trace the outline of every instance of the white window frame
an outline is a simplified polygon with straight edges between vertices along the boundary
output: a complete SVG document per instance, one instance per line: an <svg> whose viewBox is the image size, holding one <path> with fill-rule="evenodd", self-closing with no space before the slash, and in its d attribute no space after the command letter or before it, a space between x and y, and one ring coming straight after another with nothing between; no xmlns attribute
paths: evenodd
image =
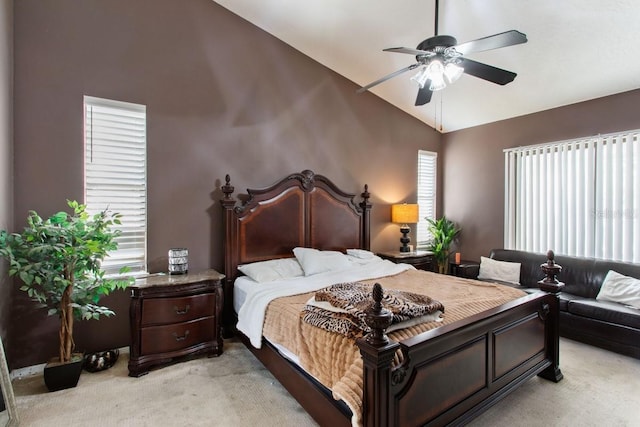
<svg viewBox="0 0 640 427"><path fill-rule="evenodd" d="M506 248L545 253L549 248L561 254L635 263L640 263L640 129L603 135L504 150L505 158L505 218L504 243Z"/></svg>
<svg viewBox="0 0 640 427"><path fill-rule="evenodd" d="M418 150L417 197L417 202L419 206L419 221L416 227L416 248L424 248L428 246L431 239L431 235L428 230L428 225L427 218L435 220L436 214L437 176L437 152L422 150Z"/></svg>
<svg viewBox="0 0 640 427"><path fill-rule="evenodd" d="M88 96L84 96L85 160L84 176L85 184L85 204L90 215L106 209L122 215L118 229L122 232L117 239L119 249L111 252L101 266L107 275L116 275L122 267L128 267L131 275L146 274L147 266L147 225L146 106L137 104Z"/></svg>

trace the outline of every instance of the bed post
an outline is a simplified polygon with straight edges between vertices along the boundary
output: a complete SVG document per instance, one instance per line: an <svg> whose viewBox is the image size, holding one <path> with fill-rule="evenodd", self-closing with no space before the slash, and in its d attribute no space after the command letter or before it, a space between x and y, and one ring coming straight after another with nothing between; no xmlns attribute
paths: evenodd
<svg viewBox="0 0 640 427"><path fill-rule="evenodd" d="M551 316L551 321L549 325L549 332L547 335L547 345L550 350L550 355L552 359L552 365L540 373L539 376L548 380L558 382L564 377L559 366L559 306L559 293L564 286L564 283L558 281L556 277L563 268L559 265L555 264L553 250L547 251L547 262L542 264L541 267L546 277L538 282L539 288L554 295L554 306L549 308L545 316Z"/></svg>
<svg viewBox="0 0 640 427"><path fill-rule="evenodd" d="M390 402L392 362L396 351L399 347L398 343L390 341L385 333L386 328L390 327L392 320L392 313L382 307L383 290L379 283L375 283L373 290L374 303L366 313L365 322L371 328L371 332L357 341L363 361L364 372L363 383L363 423L365 427L379 427L391 425L391 413Z"/></svg>
<svg viewBox="0 0 640 427"><path fill-rule="evenodd" d="M236 269L238 262L238 254L229 248L237 248L237 244L229 245L229 242L234 242L237 238L237 228L234 219L234 210L236 202L231 196L234 191L234 187L230 183L230 177L227 173L225 177L225 184L221 187L224 197L220 202L223 208L223 222L225 230L223 237L224 256L225 273L224 286L224 301L222 321L225 338L233 335L233 330L235 322L233 311L233 304L232 297L233 293L232 284L236 274Z"/></svg>
<svg viewBox="0 0 640 427"><path fill-rule="evenodd" d="M364 187L364 192L360 193L363 200L358 204L361 208L363 213L362 218L362 249L370 250L370 211L372 206L370 202L369 203L370 194L368 191L368 186L366 183Z"/></svg>

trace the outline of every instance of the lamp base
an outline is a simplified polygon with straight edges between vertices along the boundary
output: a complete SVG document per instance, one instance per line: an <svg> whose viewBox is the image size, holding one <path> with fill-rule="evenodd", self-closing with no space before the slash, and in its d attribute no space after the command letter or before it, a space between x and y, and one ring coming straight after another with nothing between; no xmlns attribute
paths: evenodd
<svg viewBox="0 0 640 427"><path fill-rule="evenodd" d="M399 250L400 252L404 253L411 252L411 248L408 245L411 241L409 236L408 235L411 229L407 226L402 226L400 229L402 236L399 241L403 244L402 245Z"/></svg>

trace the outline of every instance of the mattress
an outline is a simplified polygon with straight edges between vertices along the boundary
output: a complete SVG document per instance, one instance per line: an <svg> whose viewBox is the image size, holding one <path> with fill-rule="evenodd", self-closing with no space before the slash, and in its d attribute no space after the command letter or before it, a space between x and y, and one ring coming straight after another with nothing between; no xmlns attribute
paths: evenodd
<svg viewBox="0 0 640 427"><path fill-rule="evenodd" d="M234 283L233 294L233 305L235 313L239 313L240 309L246 300L247 296L251 291L253 289L261 285L258 283L246 276L241 276L236 279Z"/></svg>

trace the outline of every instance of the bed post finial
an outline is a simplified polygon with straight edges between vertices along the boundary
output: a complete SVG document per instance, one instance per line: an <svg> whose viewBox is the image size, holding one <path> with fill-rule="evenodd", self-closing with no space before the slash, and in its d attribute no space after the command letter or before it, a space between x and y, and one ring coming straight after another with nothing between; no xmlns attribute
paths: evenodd
<svg viewBox="0 0 640 427"><path fill-rule="evenodd" d="M225 178L225 184L221 188L223 192L225 195L225 199L231 199L231 195L234 191L234 187L230 184L230 175L226 173Z"/></svg>
<svg viewBox="0 0 640 427"><path fill-rule="evenodd" d="M556 294L564 287L564 283L558 281L557 276L561 271L562 267L555 263L555 256L553 251L549 250L547 253L547 261L540 266L546 276L543 280L539 281L538 284L539 288L545 291Z"/></svg>
<svg viewBox="0 0 640 427"><path fill-rule="evenodd" d="M372 294L374 302L370 308L366 313L365 322L371 328L371 332L364 338L368 343L377 346L387 345L390 341L384 331L392 324L392 313L383 307L381 302L384 295L382 287L379 283L374 283Z"/></svg>
<svg viewBox="0 0 640 427"><path fill-rule="evenodd" d="M369 197L370 199L370 194L368 190L368 184L365 184L364 187L364 191L365 192L361 193L361 197L365 200L363 201L368 201Z"/></svg>

